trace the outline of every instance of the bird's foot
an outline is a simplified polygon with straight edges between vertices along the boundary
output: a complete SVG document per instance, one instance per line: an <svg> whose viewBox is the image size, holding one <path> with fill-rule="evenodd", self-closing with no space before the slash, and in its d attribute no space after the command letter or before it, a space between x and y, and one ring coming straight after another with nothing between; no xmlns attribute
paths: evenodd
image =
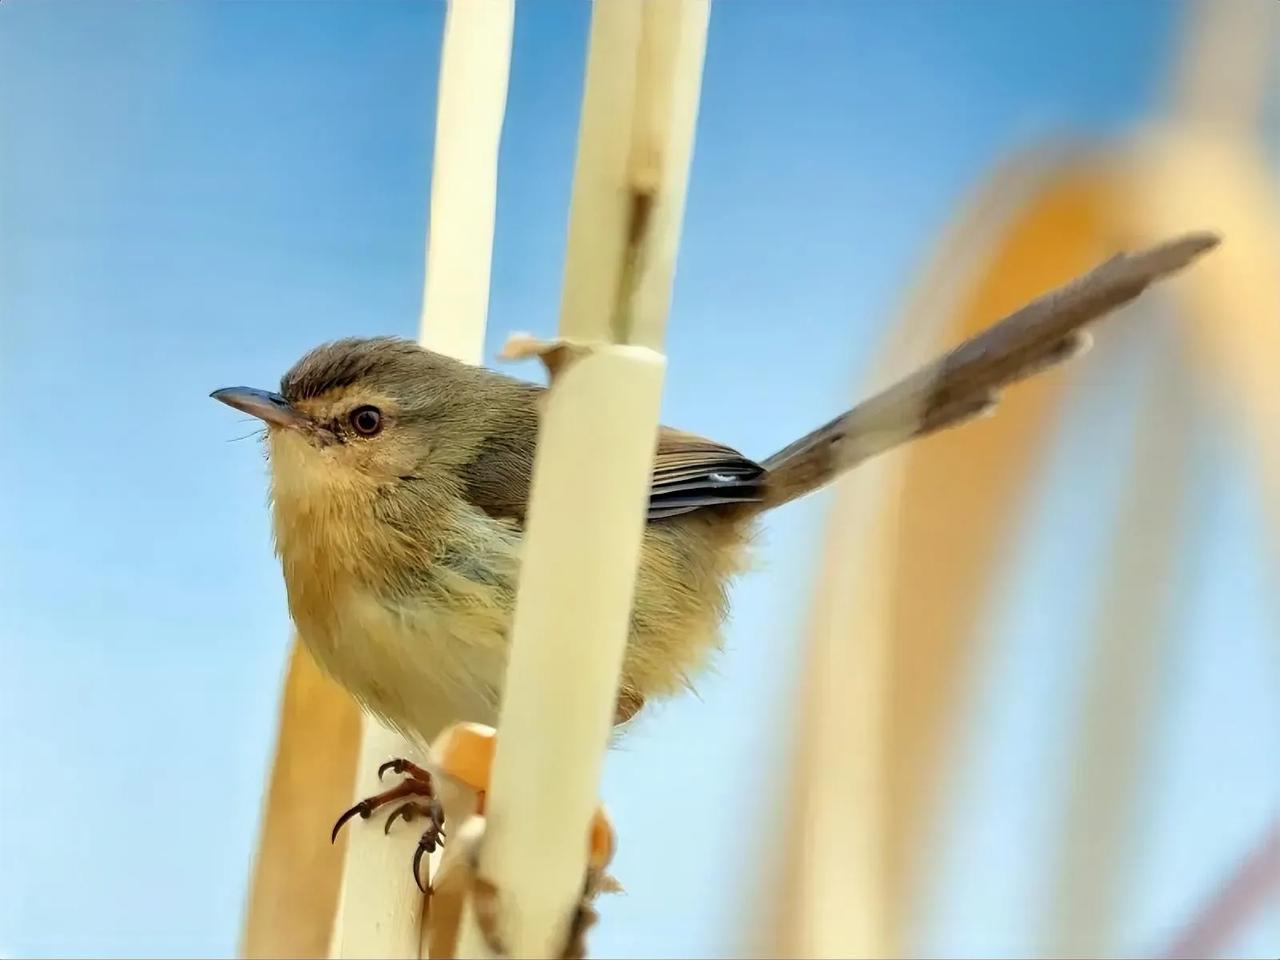
<svg viewBox="0 0 1280 960"><path fill-rule="evenodd" d="M396 758L383 764L377 769L380 781L388 771L405 775L405 779L395 787L364 799L345 811L335 823L331 833L331 842L335 841L339 831L347 821L358 815L362 819L369 819L375 811L397 800L406 800L391 811L384 824L384 833L388 833L397 817L409 823L423 816L429 823L421 836L412 861L412 866L415 882L426 893L420 870L422 858L444 844L444 813L430 773L406 759ZM411 797L424 799L405 799Z"/></svg>

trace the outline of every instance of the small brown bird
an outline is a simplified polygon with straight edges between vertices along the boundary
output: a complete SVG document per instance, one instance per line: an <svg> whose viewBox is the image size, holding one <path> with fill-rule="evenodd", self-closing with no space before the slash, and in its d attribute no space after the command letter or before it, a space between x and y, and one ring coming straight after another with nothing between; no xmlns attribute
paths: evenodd
<svg viewBox="0 0 1280 960"><path fill-rule="evenodd" d="M405 340L377 338L343 340L314 349L282 378L279 394L241 387L218 390L212 396L266 422L276 545L283 564L289 607L301 637L319 664L372 712L420 743L432 736L426 711L443 700L463 719L495 725L501 696L543 388L438 355ZM730 579L741 567L758 516L822 486L841 472L905 440L960 423L992 407L1001 387L1070 357L1086 343L1080 327L1138 295L1151 281L1179 269L1218 241L1209 234L1194 234L1133 256L1115 257L1079 281L1036 301L903 381L758 463L725 445L665 427L659 430L643 546L616 718L623 721L649 700L685 689L717 647Z"/></svg>

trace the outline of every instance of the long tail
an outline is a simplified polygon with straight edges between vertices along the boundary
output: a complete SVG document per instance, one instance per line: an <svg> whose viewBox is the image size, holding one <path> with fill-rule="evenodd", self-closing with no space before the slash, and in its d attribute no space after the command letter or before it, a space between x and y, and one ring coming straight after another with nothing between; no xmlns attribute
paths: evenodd
<svg viewBox="0 0 1280 960"><path fill-rule="evenodd" d="M1089 347L1089 334L1082 328L1135 298L1152 283L1178 271L1220 242L1216 234L1192 233L1135 254L1120 254L1066 285L1039 298L880 393L766 459L761 509L771 509L813 491L865 460L909 440L962 423L991 410L999 401L1001 389L1074 357Z"/></svg>

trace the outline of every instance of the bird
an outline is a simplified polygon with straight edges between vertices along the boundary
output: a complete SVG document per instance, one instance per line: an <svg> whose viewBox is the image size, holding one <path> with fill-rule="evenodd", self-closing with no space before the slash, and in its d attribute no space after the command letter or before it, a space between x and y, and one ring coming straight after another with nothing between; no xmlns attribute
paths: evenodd
<svg viewBox="0 0 1280 960"><path fill-rule="evenodd" d="M311 349L283 376L278 391L233 386L212 392L214 398L264 421L272 522L292 619L314 660L376 717L418 743L431 740L438 702L449 703L459 719L495 726L501 701L534 457L546 388L482 366L469 365L396 337L343 338ZM728 445L664 425L657 430L644 533L614 721L622 724L648 703L689 689L717 651L729 604L730 583L747 563L760 517L826 485L848 469L908 440L961 424L991 410L1002 388L1079 354L1089 341L1083 326L1134 298L1152 282L1178 270L1218 243L1217 235L1195 232L1135 254L1118 254L1085 276L1038 299L902 380L761 460L752 459Z"/></svg>

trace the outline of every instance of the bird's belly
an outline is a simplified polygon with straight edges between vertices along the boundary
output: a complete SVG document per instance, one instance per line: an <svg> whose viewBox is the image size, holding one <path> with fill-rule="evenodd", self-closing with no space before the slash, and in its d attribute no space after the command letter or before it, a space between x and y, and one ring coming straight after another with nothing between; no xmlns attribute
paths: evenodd
<svg viewBox="0 0 1280 960"><path fill-rule="evenodd" d="M446 724L460 719L495 725L505 671L509 613L494 604L457 602L457 597L410 597L390 601L356 588L334 598L325 621L299 625L301 635L322 666L361 703L390 726L415 739L428 742Z"/></svg>

